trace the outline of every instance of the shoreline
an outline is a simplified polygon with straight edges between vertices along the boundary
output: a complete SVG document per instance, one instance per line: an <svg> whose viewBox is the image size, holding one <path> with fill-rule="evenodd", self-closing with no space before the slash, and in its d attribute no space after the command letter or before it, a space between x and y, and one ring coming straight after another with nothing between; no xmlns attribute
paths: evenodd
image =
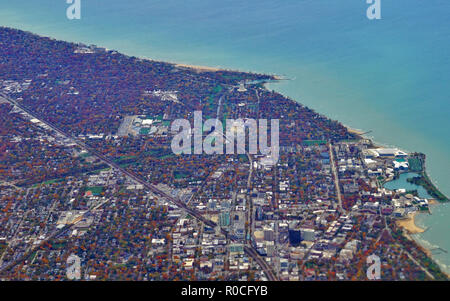
<svg viewBox="0 0 450 301"><path fill-rule="evenodd" d="M440 202L435 199L429 199L428 201L429 205L438 205L442 203Z"/></svg>
<svg viewBox="0 0 450 301"><path fill-rule="evenodd" d="M408 214L408 216L404 219L396 221L399 227L406 230L410 234L416 234L425 232L427 230L420 227L415 223L415 219L417 215L425 212L416 211L416 212ZM212 67L179 63L169 61L157 60L159 61L168 63L180 68L187 68L192 69L199 73L206 72L234 71L237 72L248 73L251 71L244 71L228 69L220 67ZM375 148L382 147L380 143L375 144L374 140L369 138L364 138L364 132L360 130L347 126L343 124L347 129L350 133L357 135L359 139L369 139ZM287 79L277 75L268 75L277 80L285 80ZM431 251L426 248L422 245L419 246L423 247L426 251L427 255L431 258ZM432 203L434 205L441 203L433 199L433 203L430 202L430 206ZM140 58L147 60L152 60L152 59L144 57ZM318 113L321 115L326 117L326 115L322 113ZM302 104L298 101L292 99L294 101L300 104ZM264 74L262 73L256 72L259 74ZM409 235L406 236L410 239ZM424 171L425 175L426 173L425 169Z"/></svg>
<svg viewBox="0 0 450 301"><path fill-rule="evenodd" d="M450 273L447 272L437 260L433 258L432 250L423 243L421 241L414 238L413 235L425 233L429 228L423 228L416 223L416 217L420 214L428 213L428 214L432 215L430 208L428 211L422 211L418 210L414 212L408 214L408 216L404 218L395 220L395 224L400 228L403 229L403 236L417 244L424 252L428 258L429 258L438 265L442 273L447 276L448 279L450 279ZM384 147L383 144L374 143L373 139L364 137L359 130L356 130L345 125L344 125L352 134L352 132L356 135L361 139L368 139L374 148ZM423 162L423 172L417 173L429 179L434 188L438 191L441 192L436 185L434 185L428 175L426 169L426 162ZM428 206L438 206L447 202L442 202L434 198L430 198L428 201Z"/></svg>
<svg viewBox="0 0 450 301"><path fill-rule="evenodd" d="M244 71L236 69L229 69L222 67L215 67L200 65L189 64L176 62L167 61L163 61L165 62L173 65L178 68L183 68L192 69L199 73L210 72L219 72L221 71L232 72L251 73L265 75L269 76L273 78L273 81L276 81L289 80L283 76L280 75L263 73L251 71ZM146 59L151 60L151 59L146 58Z"/></svg>
<svg viewBox="0 0 450 301"><path fill-rule="evenodd" d="M408 214L405 219L395 221L396 224L405 231L403 234L406 238L413 241L418 244L429 258L435 262L436 262L433 258L431 250L416 240L410 235L421 234L429 229L420 227L416 223L416 218L419 214L428 213L426 212L416 211ZM175 67L192 69L199 73L208 72L228 71L237 72L249 73L264 74L272 77L274 81L290 80L286 76L272 75L265 73L228 69L220 67L214 67L188 64L166 61L166 62L174 65ZM361 140L364 139L369 140L373 148L394 147L401 149L396 146L387 145L379 142L375 142L373 138L363 137L370 132L364 131L360 129L357 129L341 123L348 131L350 133L355 135L357 139ZM434 199L429 199L429 205L438 205L442 203ZM450 273L446 273L440 266L441 271L450 279ZM302 105L301 103L289 97L288 98ZM427 175L425 167L423 173ZM436 185L433 184L436 189L439 190ZM320 114L327 117L326 115L319 113Z"/></svg>
<svg viewBox="0 0 450 301"><path fill-rule="evenodd" d="M403 229L403 235L408 239L415 242L422 248L426 255L440 266L442 272L450 279L450 273L446 273L446 272L442 267L434 258L429 246L414 238L412 235L425 233L429 228L423 228L416 223L416 217L420 215L426 213L432 215L430 206L438 206L448 202L442 202L434 198L428 198L428 203L429 211L422 211L418 210L410 213L405 217L395 221L396 225L402 229ZM427 174L425 168L420 174ZM439 191L435 185L434 187ZM422 187L424 186L418 185Z"/></svg>
<svg viewBox="0 0 450 301"><path fill-rule="evenodd" d="M365 133L361 130L355 129L348 126L344 125L350 133L356 134L356 135L361 136Z"/></svg>
<svg viewBox="0 0 450 301"><path fill-rule="evenodd" d="M426 246L423 242L421 243L422 239L415 238L413 235L425 233L429 228L424 229L416 224L416 217L427 212L416 211L407 215L408 217L398 220L395 222L397 226L404 230L403 235L409 240L417 244L423 251L427 256L429 258L439 266L442 273L450 280L450 273L443 269L439 261L433 258L433 254L430 248L430 246ZM432 200L428 203L431 205L438 205L440 204L437 200ZM428 241L424 241L428 243Z"/></svg>
<svg viewBox="0 0 450 301"><path fill-rule="evenodd" d="M228 71L232 71L223 68L215 67L204 66L187 64L182 63L168 62L168 63L172 64L176 67L184 68L193 69L200 73L205 72L209 72Z"/></svg>
<svg viewBox="0 0 450 301"><path fill-rule="evenodd" d="M416 211L415 212L409 213L408 216L402 219L397 220L396 223L397 225L406 231L409 235L414 234L418 234L423 233L427 230L422 228L416 224L416 216L422 212ZM429 251L428 248L427 251Z"/></svg>

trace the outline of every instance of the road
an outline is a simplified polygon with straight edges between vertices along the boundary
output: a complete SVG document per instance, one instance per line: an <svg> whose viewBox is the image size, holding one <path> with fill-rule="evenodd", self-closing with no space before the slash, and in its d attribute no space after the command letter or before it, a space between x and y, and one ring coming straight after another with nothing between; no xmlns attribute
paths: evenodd
<svg viewBox="0 0 450 301"><path fill-rule="evenodd" d="M334 158L334 154L331 143L329 143L329 147L330 163L332 169L335 186L338 200L338 204L339 210L341 214L346 214L346 212L343 207L342 204L342 197L340 189L339 180L338 174Z"/></svg>
<svg viewBox="0 0 450 301"><path fill-rule="evenodd" d="M267 263L257 252L251 243L251 239L254 225L253 220L253 205L251 197L249 196L249 192L252 186L253 166L253 158L249 152L245 148L238 151L244 151L249 161L249 175L247 181L247 188L246 201L247 205L246 218L246 231L244 239L245 243L244 251L256 261L263 269L266 275L271 282L279 279ZM217 114L216 119L220 121L220 115L223 99L226 93L219 98L219 102L217 110ZM222 133L223 139L226 141L231 142L227 136ZM259 96L257 93L258 101L258 114L259 112ZM250 239L246 238L250 237ZM239 148L239 146L236 147Z"/></svg>
<svg viewBox="0 0 450 301"><path fill-rule="evenodd" d="M181 208L186 212L210 227L215 228L217 224L205 218L198 212L190 208L180 200L176 199L154 186L143 180L133 173L124 169L110 159L107 158L96 150L78 139L64 132L55 125L47 121L39 114L32 111L13 100L2 94L0 94L6 101L22 110L34 118L45 124L53 130L71 141L80 147L88 151L92 155L96 157L114 169L121 171L125 175L132 179L157 195L166 199ZM271 267L259 255L253 247L244 247L245 252L257 262L263 270L267 277L271 281L276 281L277 279L273 273ZM229 233L225 230L221 228L221 233L233 241L237 242L237 240L229 236ZM10 264L6 267L0 268L0 272L1 272L14 266ZM58 234L54 233L44 241L47 241ZM26 258L25 255L19 260L17 260L12 264L17 263Z"/></svg>

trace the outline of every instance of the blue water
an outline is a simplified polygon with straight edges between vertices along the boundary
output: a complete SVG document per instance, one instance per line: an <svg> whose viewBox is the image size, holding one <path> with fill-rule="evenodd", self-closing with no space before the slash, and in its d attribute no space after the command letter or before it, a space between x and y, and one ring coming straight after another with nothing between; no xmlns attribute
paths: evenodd
<svg viewBox="0 0 450 301"><path fill-rule="evenodd" d="M450 210L450 203L435 205L430 206L432 214L421 214L417 215L415 221L418 226L429 230L423 233L413 235L414 239L426 248L432 250L438 247L443 248L445 251L450 252L449 236L449 224L444 221L449 219L448 218ZM432 256L435 260L448 275L450 272L450 265L449 254L442 251L438 251L436 252L432 251Z"/></svg>
<svg viewBox="0 0 450 301"><path fill-rule="evenodd" d="M443 192L450 195L450 142L448 138L450 97L450 0L382 0L382 20L369 21L366 17L367 4L365 0L191 0L82 0L82 20L68 21L65 12L67 5L65 0L0 0L0 25L6 25L65 40L96 44L121 51L128 54L162 60L284 75L292 79L271 87L316 110L355 128L373 131L371 135L379 143L397 146L408 151L419 151L427 154L427 166L430 176ZM426 234L430 243L444 245L450 250L450 239L438 229L450 229L450 206L441 206L443 218L435 215L431 220L444 228L432 227ZM446 255L446 264L450 266L450 256Z"/></svg>
<svg viewBox="0 0 450 301"><path fill-rule="evenodd" d="M412 235L413 238L422 245L430 250L438 248L443 248L445 251L438 250L432 251L432 256L445 272L450 273L449 254L444 252L449 250L449 237L448 233L449 227L449 223L444 221L448 220L450 209L450 204L440 204L438 205L430 205L431 215L426 213L417 215L414 222L420 227L427 229L424 233L416 234ZM417 190L419 197L424 198L431 198L431 197L424 188L407 182L407 179L418 175L415 173L405 173L400 175L398 179L386 183L384 187L391 190L401 189L402 188L408 190Z"/></svg>
<svg viewBox="0 0 450 301"><path fill-rule="evenodd" d="M416 216L415 223L420 227L427 229L424 233L421 233L412 235L413 238L422 245L432 251L432 256L445 272L450 273L449 255L445 251L449 252L449 234L448 236L449 224L444 221L448 220L450 209L450 204L440 204L438 205L430 205L431 215L426 213ZM415 173L405 173L400 175L398 179L386 183L384 187L391 190L401 189L402 188L408 190L417 190L419 197L424 198L431 198L431 197L424 188L407 182L407 179L418 175ZM444 251L435 249L440 248L446 250Z"/></svg>

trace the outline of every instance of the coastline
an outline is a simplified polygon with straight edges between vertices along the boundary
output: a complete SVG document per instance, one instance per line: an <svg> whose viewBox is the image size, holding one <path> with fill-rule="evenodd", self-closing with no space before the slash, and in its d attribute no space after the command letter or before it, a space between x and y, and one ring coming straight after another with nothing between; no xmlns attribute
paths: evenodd
<svg viewBox="0 0 450 301"><path fill-rule="evenodd" d="M428 244L425 244L423 239L419 239L412 236L417 234L421 234L427 231L428 228L424 229L416 224L416 217L427 212L423 212L417 211L413 213L408 218L404 220L400 220L395 223L407 232L403 234L406 238L414 242L421 247L423 251L427 256L429 258L439 266L442 273L450 280L450 272L442 267L442 263L438 260L434 258L431 247L430 242L424 241ZM443 203L433 199L429 199L429 205L439 205Z"/></svg>
<svg viewBox="0 0 450 301"><path fill-rule="evenodd" d="M438 265L442 273L450 280L450 273L444 269L442 265L437 260L433 258L433 254L429 246L426 245L413 237L413 235L425 233L429 228L423 228L416 223L416 217L420 214L427 213L431 215L431 208L427 211L417 211L410 213L405 218L396 220L395 223L399 228L403 229L403 234L408 240L412 241L418 245L430 259ZM349 132L354 134L360 139L366 139L370 141L372 147L376 148L387 147L384 145L379 143L375 144L375 142L370 138L364 137L364 133L360 130L355 129L348 126L344 124L344 125L348 130ZM426 163L424 160L423 165L423 170L419 173L431 182L432 188L441 193L437 186L432 182L426 170ZM431 206L435 206L443 204L449 201L447 197L447 201L442 201L432 198L428 199L429 208ZM423 187L422 185L419 186Z"/></svg>
<svg viewBox="0 0 450 301"><path fill-rule="evenodd" d="M170 61L166 63L168 63L172 64L176 67L181 68L194 69L197 73L214 72L226 71L231 72L256 73L255 74L258 72L249 71L246 71L230 69L219 67L213 67L209 66L197 65L181 63L173 62ZM279 75L273 74L263 74L273 78L273 81L279 81L286 80L288 79L284 77Z"/></svg>
<svg viewBox="0 0 450 301"><path fill-rule="evenodd" d="M416 234L425 232L426 230L416 225L415 220L416 216L422 212L416 211L416 212L409 214L407 218L397 221L399 226L406 230L410 234ZM174 65L177 67L193 69L198 73L206 72L232 71L231 69L227 69L223 68L193 65L179 63L167 62ZM350 133L353 133L361 139L367 139L371 141L374 147L383 147L374 144L373 140L368 138L364 138L363 136L365 133L361 130L355 129L344 125ZM281 80L286 79L279 76L271 75L275 80ZM425 249L428 256L431 257L431 251L421 245ZM430 204L439 204L439 202L435 200L430 200ZM405 235L410 239L412 239L409 235ZM236 71L237 72L247 72L245 71ZM425 170L423 174L426 174Z"/></svg>
<svg viewBox="0 0 450 301"><path fill-rule="evenodd" d="M415 212L409 213L408 216L403 219L400 219L396 221L397 225L405 230L409 234L417 234L425 232L427 230L418 226L415 219L418 214L420 214L420 212L416 211ZM428 252L429 250L425 248ZM431 256L431 252L429 252L430 254Z"/></svg>
<svg viewBox="0 0 450 301"><path fill-rule="evenodd" d="M354 134L361 137L362 138L364 137L362 137L364 133L362 130L361 130L350 127L344 124L344 125L350 133Z"/></svg>
<svg viewBox="0 0 450 301"><path fill-rule="evenodd" d="M173 64L177 67L192 69L200 73L205 72L211 72L226 71L230 71L223 68L215 67L204 66L185 64L181 63L169 62L169 63Z"/></svg>
<svg viewBox="0 0 450 301"><path fill-rule="evenodd" d="M428 201L429 205L435 205L442 204L440 202L435 199L429 199Z"/></svg>
<svg viewBox="0 0 450 301"><path fill-rule="evenodd" d="M432 215L431 206L437 206L443 204L447 202L442 202L433 198L428 199L429 211L421 211L419 210L409 213L406 217L396 220L395 223L399 228L403 229L403 236L409 240L417 244L429 258L439 266L442 273L445 274L448 279L450 279L450 273L445 270L445 263L443 267L440 262L434 258L429 242L425 240L425 244L422 239L418 239L413 236L427 232L429 228L424 228L416 223L416 219L419 215L423 214L427 214ZM425 170L421 173L426 174ZM435 189L438 188L434 185Z"/></svg>

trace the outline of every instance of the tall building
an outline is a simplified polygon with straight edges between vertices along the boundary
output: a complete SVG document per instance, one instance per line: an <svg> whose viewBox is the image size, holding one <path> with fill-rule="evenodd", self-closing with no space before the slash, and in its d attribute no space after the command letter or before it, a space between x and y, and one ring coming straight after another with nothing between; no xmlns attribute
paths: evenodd
<svg viewBox="0 0 450 301"><path fill-rule="evenodd" d="M271 229L264 229L264 240L267 241L274 241L274 231Z"/></svg>
<svg viewBox="0 0 450 301"><path fill-rule="evenodd" d="M298 230L293 229L289 229L289 241L290 245L294 246L298 246L300 244L301 240L301 234L300 230L296 229Z"/></svg>
<svg viewBox="0 0 450 301"><path fill-rule="evenodd" d="M228 227L230 224L230 213L228 212L221 212L219 216L219 222L221 227Z"/></svg>

